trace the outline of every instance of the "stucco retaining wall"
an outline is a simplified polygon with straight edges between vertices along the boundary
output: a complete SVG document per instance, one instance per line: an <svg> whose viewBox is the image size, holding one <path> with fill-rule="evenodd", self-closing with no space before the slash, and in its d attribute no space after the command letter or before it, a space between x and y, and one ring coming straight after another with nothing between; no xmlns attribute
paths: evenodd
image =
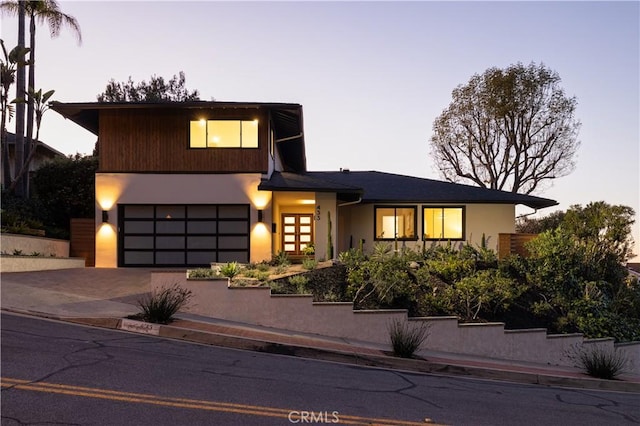
<svg viewBox="0 0 640 426"><path fill-rule="evenodd" d="M84 258L60 258L48 257L26 256L8 256L2 255L0 258L0 272L23 272L30 271L53 270L61 269L84 268L85 266L85 262Z"/></svg>
<svg viewBox="0 0 640 426"><path fill-rule="evenodd" d="M629 359L628 371L640 375L640 342L615 346L612 339L585 340L581 334L557 335L547 335L545 329L517 330L504 330L504 323L459 324L456 317L430 317L409 319L405 310L354 311L352 303L314 303L311 295L271 295L270 289L265 287L229 287L227 279L195 280L187 279L185 272L169 272L159 271L152 273L151 284L152 290L176 284L192 291L194 301L185 311L205 316L275 328L389 345L388 326L393 320L408 321L414 327L426 322L429 328L429 336L423 349L434 351L463 354L518 361L525 361L555 365L574 366L575 362L571 356L581 350L599 346L605 349L620 351Z"/></svg>
<svg viewBox="0 0 640 426"><path fill-rule="evenodd" d="M15 250L20 250L23 255L30 255L34 253L39 253L44 256L52 256L64 258L69 257L69 241L42 237L2 233L0 236L1 251L6 254L12 255Z"/></svg>

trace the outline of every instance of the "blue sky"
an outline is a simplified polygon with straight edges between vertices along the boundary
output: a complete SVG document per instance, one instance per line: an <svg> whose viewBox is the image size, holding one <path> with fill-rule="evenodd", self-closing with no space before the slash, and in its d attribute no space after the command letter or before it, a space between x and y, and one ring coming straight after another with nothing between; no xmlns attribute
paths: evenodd
<svg viewBox="0 0 640 426"><path fill-rule="evenodd" d="M302 103L304 110L308 168L312 170L378 170L431 178L439 177L428 152L433 120L449 105L452 89L492 66L504 67L517 62L542 62L559 73L565 93L578 99L577 117L582 123L576 171L558 180L537 195L559 200L558 209L599 200L633 207L640 222L640 101L640 2L157 2L88 2L60 1L61 9L79 19L84 42L79 47L68 30L52 41L45 26L38 27L36 88L56 89L55 100L66 102L94 101L110 79L148 80L153 73L167 78L184 70L189 89L198 89L203 100ZM40 139L66 153L91 153L96 137L50 111L45 117ZM15 18L3 17L1 35L8 47L17 44ZM640 240L638 224L634 228L634 240ZM545 215L557 208L542 210Z"/></svg>

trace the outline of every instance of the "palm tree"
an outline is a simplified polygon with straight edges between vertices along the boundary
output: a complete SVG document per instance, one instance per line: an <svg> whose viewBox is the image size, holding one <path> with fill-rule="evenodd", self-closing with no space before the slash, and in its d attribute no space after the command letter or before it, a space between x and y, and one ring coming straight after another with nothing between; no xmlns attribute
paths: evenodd
<svg viewBox="0 0 640 426"><path fill-rule="evenodd" d="M12 177L10 169L9 150L7 140L6 123L14 116L14 108L10 105L9 96L11 87L16 81L17 66L26 63L25 57L29 50L16 46L9 52L7 52L4 41L0 39L0 43L3 54L3 58L0 62L0 80L2 81L0 93L0 107L1 111L0 132L0 146L2 146L2 160L3 178L5 185L10 185Z"/></svg>
<svg viewBox="0 0 640 426"><path fill-rule="evenodd" d="M36 149L37 140L33 141L33 132L35 108L31 97L27 98L28 91L35 91L35 58L36 36L36 21L48 24L51 38L58 37L63 27L70 27L80 45L81 37L80 27L76 19L72 16L62 12L56 0L8 0L0 3L0 9L1 13L17 14L20 20L20 10L24 7L25 14L29 15L30 20L29 71L28 89L19 94L17 98L27 102L27 125L26 144L28 148L27 152L23 151L19 159L16 151L16 166L20 162L21 167L25 165L31 151ZM17 191L28 197L28 178L22 182L22 189ZM24 41L24 26L21 33ZM16 113L17 125L20 119ZM16 128L16 137L20 134ZM19 40L21 38L19 26Z"/></svg>

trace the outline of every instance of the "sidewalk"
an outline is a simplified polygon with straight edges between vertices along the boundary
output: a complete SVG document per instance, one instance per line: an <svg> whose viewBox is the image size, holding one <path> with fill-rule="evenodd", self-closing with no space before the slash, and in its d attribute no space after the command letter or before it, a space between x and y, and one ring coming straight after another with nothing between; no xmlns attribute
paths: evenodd
<svg viewBox="0 0 640 426"><path fill-rule="evenodd" d="M424 350L418 354L421 359L403 359L390 356L388 346L281 330L180 313L171 325L154 326L159 336L219 346L361 365L447 375L465 376L545 385L633 392L640 392L640 376L623 376L618 380L602 380L589 377L576 368L483 358ZM37 316L114 329L122 328L122 318L138 312L136 302L140 296L149 291L150 269L99 269L87 268L36 272L3 273L1 277L1 306L3 311Z"/></svg>

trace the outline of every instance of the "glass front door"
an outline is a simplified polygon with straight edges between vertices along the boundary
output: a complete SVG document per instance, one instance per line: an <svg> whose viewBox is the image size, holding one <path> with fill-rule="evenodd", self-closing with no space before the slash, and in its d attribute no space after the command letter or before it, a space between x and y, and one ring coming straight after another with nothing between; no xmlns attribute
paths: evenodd
<svg viewBox="0 0 640 426"><path fill-rule="evenodd" d="M292 256L296 256L303 255L306 247L312 244L313 240L313 214L291 214L287 213L282 215L282 224L283 228L282 237L282 243L283 251Z"/></svg>

